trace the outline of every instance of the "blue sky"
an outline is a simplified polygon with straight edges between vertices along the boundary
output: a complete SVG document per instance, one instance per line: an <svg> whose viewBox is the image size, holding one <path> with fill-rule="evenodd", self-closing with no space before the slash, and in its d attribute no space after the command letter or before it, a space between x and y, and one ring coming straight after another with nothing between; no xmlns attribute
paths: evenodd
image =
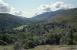
<svg viewBox="0 0 77 50"><path fill-rule="evenodd" d="M77 0L3 0L6 2L10 5L14 7L16 9L21 11L25 11L25 16L31 17L34 12L36 8L43 4L48 4L58 2L63 2L67 4L71 4L72 6L77 7Z"/></svg>

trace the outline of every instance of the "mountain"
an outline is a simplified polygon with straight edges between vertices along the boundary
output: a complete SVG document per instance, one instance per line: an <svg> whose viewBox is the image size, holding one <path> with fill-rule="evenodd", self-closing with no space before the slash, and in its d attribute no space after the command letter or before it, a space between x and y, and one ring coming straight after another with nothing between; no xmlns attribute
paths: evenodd
<svg viewBox="0 0 77 50"><path fill-rule="evenodd" d="M44 14L41 14L35 17L33 17L34 21L38 23L36 23L31 25L27 25L27 26L23 28L25 29L22 29L22 34L25 35L26 33L26 36L22 36L27 38L27 41L24 42L27 42L24 44L27 44L26 47L31 47L32 46L33 47L39 45L49 45L47 44L52 45L77 45L77 8L73 8L75 9L61 10L60 10L53 12L48 12ZM32 41L30 43L28 41ZM20 31L21 31L21 30L17 30ZM27 46L28 45L30 46Z"/></svg>
<svg viewBox="0 0 77 50"><path fill-rule="evenodd" d="M0 29L3 28L10 28L15 27L21 25L28 24L32 21L28 20L28 18L17 16L12 15L7 13L0 13Z"/></svg>
<svg viewBox="0 0 77 50"><path fill-rule="evenodd" d="M47 12L43 14L38 15L32 18L30 18L30 19L17 16L16 16L9 14L2 14L1 12L0 17L0 27L1 31L0 29L1 33L0 31L0 38L1 36L0 40L4 42L7 42L7 44L14 44L16 42L20 43L20 45L27 49L30 48L32 48L39 45L49 45L47 44L51 45L49 44L54 45L77 45L77 8L73 8L75 9L61 10L60 10L53 12ZM1 29L2 28L15 28L12 30L10 29L3 31L3 29ZM0 44L4 44L6 43L1 43L0 41ZM29 25L26 25L27 24ZM23 26L20 26L21 25Z"/></svg>
<svg viewBox="0 0 77 50"><path fill-rule="evenodd" d="M46 21L50 19L51 21L54 17L63 16L69 16L73 15L77 12L77 8L72 8L74 9L70 9L64 10L63 9L56 11L46 12L42 14L35 16L32 18L34 21L39 22Z"/></svg>
<svg viewBox="0 0 77 50"><path fill-rule="evenodd" d="M48 12L46 12L44 13L31 18L27 18L19 16L12 15L7 13L0 13L0 27L3 28L10 28L22 25L30 24L39 23L40 22L41 23L46 22L44 23L48 22L57 21L61 21L56 19L56 18L60 18L65 19L63 18L70 16L68 17L72 16L76 16L77 12L77 8L74 8L72 9L63 10L63 9L56 11L52 12L54 11ZM69 19L70 19L70 18L69 17Z"/></svg>
<svg viewBox="0 0 77 50"><path fill-rule="evenodd" d="M28 31L32 33L32 32L36 34L44 34L51 31L53 32L57 32L58 33L59 30L58 28L62 29L66 31L66 28L67 30L70 30L70 28L69 27L71 27L71 29L75 27L76 30L77 31L77 8L73 8L73 9L67 9L67 10L59 10L54 12L47 12L43 14L38 15L34 17L33 18L36 23L29 27L30 30ZM52 31L54 29L54 31ZM58 32L57 29L58 29ZM31 27L31 29L30 28ZM31 32L31 31L33 31ZM69 32L70 32L70 31Z"/></svg>
<svg viewBox="0 0 77 50"><path fill-rule="evenodd" d="M45 12L45 13L32 17L32 21L33 19L35 22L39 21L37 22L42 21L54 15L56 15L52 12Z"/></svg>
<svg viewBox="0 0 77 50"><path fill-rule="evenodd" d="M27 29L24 29L27 30L29 32L33 33L33 34L38 34L38 35L41 35L46 33L47 34L47 33L52 31L52 32L57 32L58 33L59 29L65 30L65 33L67 30L70 30L70 28L72 29L73 28L77 31L77 8L74 8L74 9L68 9L68 10L59 10L54 12L47 12L43 14L38 15L38 16L34 17L33 18L36 23L29 26L29 25ZM66 29L68 29L66 30ZM29 30L28 30L29 29ZM53 30L54 30L54 31ZM70 32L70 31L69 31Z"/></svg>

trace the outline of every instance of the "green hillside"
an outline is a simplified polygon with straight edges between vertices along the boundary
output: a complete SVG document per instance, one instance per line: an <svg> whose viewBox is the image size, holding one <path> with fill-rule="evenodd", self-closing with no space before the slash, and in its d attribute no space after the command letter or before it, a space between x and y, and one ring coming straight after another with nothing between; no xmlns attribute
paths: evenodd
<svg viewBox="0 0 77 50"><path fill-rule="evenodd" d="M7 29L15 27L22 25L28 24L32 21L29 20L27 20L29 19L24 17L12 15L7 13L0 13L0 29Z"/></svg>

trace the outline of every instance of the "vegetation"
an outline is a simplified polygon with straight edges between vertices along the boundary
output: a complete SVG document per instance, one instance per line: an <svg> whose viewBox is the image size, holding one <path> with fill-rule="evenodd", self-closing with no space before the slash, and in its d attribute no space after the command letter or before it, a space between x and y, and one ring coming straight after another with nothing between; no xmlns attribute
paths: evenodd
<svg viewBox="0 0 77 50"><path fill-rule="evenodd" d="M14 50L13 46L14 47L15 46L11 45L6 46L8 45L2 46L1 44L0 49L1 50Z"/></svg>
<svg viewBox="0 0 77 50"><path fill-rule="evenodd" d="M35 22L31 24L31 23L27 25L25 25L23 24L22 26L18 27L19 26L20 25L16 25L17 27L13 27L14 28L9 27L10 29L1 28L0 31L0 45L10 45L14 44L14 50L18 50L24 48L25 49L34 48L35 46L42 45L77 45L77 37L76 39L77 35L77 9L69 9L71 10L66 10L60 11L60 12L55 14L52 19L52 14L51 17L47 18L46 22L43 18L43 21L37 21L37 23Z"/></svg>
<svg viewBox="0 0 77 50"><path fill-rule="evenodd" d="M42 45L38 46L32 49L27 49L30 50L77 50L76 46L74 45L71 46L70 44L70 46L66 45L60 46L62 45Z"/></svg>

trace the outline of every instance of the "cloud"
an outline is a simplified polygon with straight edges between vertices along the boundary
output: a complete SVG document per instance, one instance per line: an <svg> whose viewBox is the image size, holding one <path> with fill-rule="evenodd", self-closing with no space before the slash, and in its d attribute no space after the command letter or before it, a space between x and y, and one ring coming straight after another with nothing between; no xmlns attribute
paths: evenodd
<svg viewBox="0 0 77 50"><path fill-rule="evenodd" d="M2 0L0 0L0 13L10 13L15 10L14 9L13 7L12 7L7 3Z"/></svg>
<svg viewBox="0 0 77 50"><path fill-rule="evenodd" d="M12 6L5 2L3 1L5 0L0 0L0 13L7 13L12 14L17 16L21 16L24 17L28 15L32 15L30 12L28 13L24 11L21 11L17 10Z"/></svg>
<svg viewBox="0 0 77 50"><path fill-rule="evenodd" d="M54 11L61 9L69 9L73 7L69 4L65 4L64 2L57 2L53 4L50 4L49 8L51 8L53 12Z"/></svg>
<svg viewBox="0 0 77 50"><path fill-rule="evenodd" d="M5 0L0 0L0 13L7 13L19 16L21 16L25 17L25 16L27 17L31 16L29 17L36 15L41 14L45 12L54 11L61 9L67 9L72 8L72 6L68 4L66 4L62 2L58 2L50 4L44 4L39 6L36 10L32 11L28 12L30 11L21 11L17 10L12 6L5 2L3 1Z"/></svg>
<svg viewBox="0 0 77 50"><path fill-rule="evenodd" d="M21 11L17 11L14 7L11 6L7 3L2 0L0 0L0 13L7 13L20 16L22 15L22 12Z"/></svg>
<svg viewBox="0 0 77 50"><path fill-rule="evenodd" d="M10 11L9 9L10 9L8 4L4 2L2 1L4 0L0 0L0 13L6 13Z"/></svg>
<svg viewBox="0 0 77 50"><path fill-rule="evenodd" d="M62 9L68 9L73 8L70 4L66 4L63 2L58 2L50 4L45 4L41 5L37 8L38 12L37 10L35 14L37 15L45 12L54 11Z"/></svg>

